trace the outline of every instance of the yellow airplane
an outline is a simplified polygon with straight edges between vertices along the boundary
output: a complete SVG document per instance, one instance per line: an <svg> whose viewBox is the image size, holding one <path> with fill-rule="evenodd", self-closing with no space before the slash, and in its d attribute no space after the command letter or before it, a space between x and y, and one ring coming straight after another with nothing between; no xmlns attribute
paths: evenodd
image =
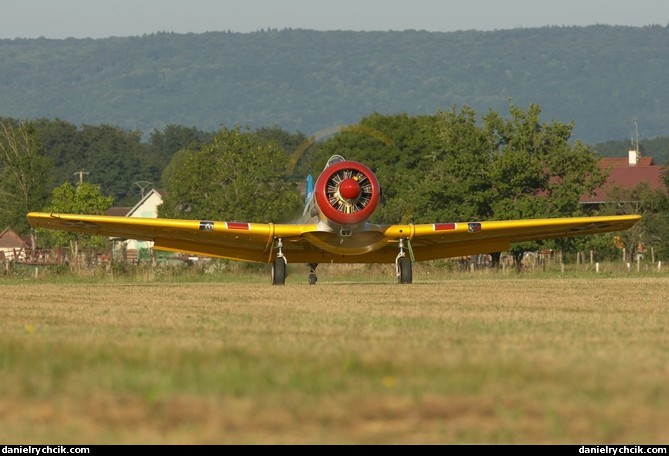
<svg viewBox="0 0 669 456"><path fill-rule="evenodd" d="M341 155L333 155L315 182L308 177L304 213L298 222L290 224L148 218L32 212L26 215L32 227L52 229L129 239L153 241L155 249L237 260L272 264L271 281L273 285L285 285L288 261L310 266L309 283L316 284L316 266L322 263L394 263L399 284L412 283L412 262L507 251L514 242L578 236L629 229L642 218L638 215L607 216L448 223L377 225L368 222L380 201L380 185L373 172L362 163L346 160Z"/></svg>

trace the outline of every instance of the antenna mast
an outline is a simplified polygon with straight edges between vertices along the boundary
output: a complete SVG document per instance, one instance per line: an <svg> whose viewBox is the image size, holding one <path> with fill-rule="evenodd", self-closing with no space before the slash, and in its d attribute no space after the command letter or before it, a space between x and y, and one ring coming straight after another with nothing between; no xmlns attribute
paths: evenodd
<svg viewBox="0 0 669 456"><path fill-rule="evenodd" d="M141 192L141 199L143 199L145 195L145 191L151 184L152 186L152 182L146 181L137 181L133 183L136 185L140 188Z"/></svg>
<svg viewBox="0 0 669 456"><path fill-rule="evenodd" d="M639 144L638 137L638 127L637 120L633 117L633 121L635 129L635 136L632 140L632 148L628 152L628 166L634 166L638 164L640 160Z"/></svg>

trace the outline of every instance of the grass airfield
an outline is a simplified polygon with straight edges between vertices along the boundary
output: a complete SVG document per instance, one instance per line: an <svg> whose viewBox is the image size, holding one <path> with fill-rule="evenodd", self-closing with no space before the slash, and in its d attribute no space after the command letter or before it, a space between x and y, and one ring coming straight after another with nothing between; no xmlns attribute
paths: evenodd
<svg viewBox="0 0 669 456"><path fill-rule="evenodd" d="M307 268L291 269L285 287L270 286L267 271L202 277L146 275L141 277L0 278L0 441L9 444L601 444L667 444L669 436L669 274L657 272L594 271L533 273L444 273L415 267L413 285L398 285L390 268L349 271L320 268L318 285L307 285Z"/></svg>

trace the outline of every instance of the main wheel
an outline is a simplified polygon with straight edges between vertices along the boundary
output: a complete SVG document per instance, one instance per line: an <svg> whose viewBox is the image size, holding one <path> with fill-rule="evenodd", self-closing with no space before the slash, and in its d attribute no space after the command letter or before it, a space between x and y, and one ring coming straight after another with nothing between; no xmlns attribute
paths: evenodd
<svg viewBox="0 0 669 456"><path fill-rule="evenodd" d="M410 258L402 257L398 259L399 274L398 278L399 284L408 284L412 283L412 264Z"/></svg>
<svg viewBox="0 0 669 456"><path fill-rule="evenodd" d="M310 272L308 278L308 283L311 285L315 285L317 281L316 269L318 265L318 263L309 263L308 265L310 268Z"/></svg>
<svg viewBox="0 0 669 456"><path fill-rule="evenodd" d="M286 262L283 257L279 257L274 260L272 267L272 272L271 277L272 281L272 285L285 285L285 282L287 274L287 268Z"/></svg>

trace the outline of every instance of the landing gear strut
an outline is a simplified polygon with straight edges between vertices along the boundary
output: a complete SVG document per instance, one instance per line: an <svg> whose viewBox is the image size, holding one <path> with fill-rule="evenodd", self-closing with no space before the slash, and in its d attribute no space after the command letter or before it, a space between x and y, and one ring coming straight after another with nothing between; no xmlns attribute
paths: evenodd
<svg viewBox="0 0 669 456"><path fill-rule="evenodd" d="M404 248L404 240L400 238L399 243L399 252L396 258L396 272L399 284L408 284L412 283L412 264L411 259L407 257Z"/></svg>
<svg viewBox="0 0 669 456"><path fill-rule="evenodd" d="M310 268L310 272L308 278L308 279L310 285L315 285L317 281L316 271L316 267L319 265L316 263L309 263L308 265Z"/></svg>
<svg viewBox="0 0 669 456"><path fill-rule="evenodd" d="M282 251L282 240L283 239L279 238L277 243L278 251L277 256L272 265L271 278L272 285L285 285L285 282L287 274L287 261Z"/></svg>

